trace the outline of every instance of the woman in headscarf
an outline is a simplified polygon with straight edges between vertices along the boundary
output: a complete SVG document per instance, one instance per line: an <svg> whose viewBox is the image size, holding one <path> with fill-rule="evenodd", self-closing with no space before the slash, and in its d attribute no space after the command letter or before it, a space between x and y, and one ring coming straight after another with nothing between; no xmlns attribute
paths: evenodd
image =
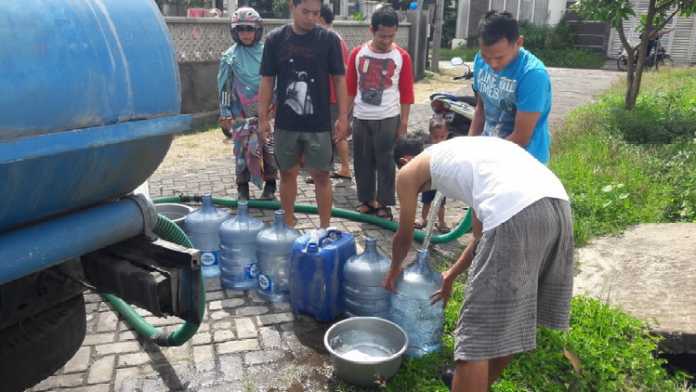
<svg viewBox="0 0 696 392"><path fill-rule="evenodd" d="M276 169L273 157L273 141L271 136L264 145L257 131L257 111L260 76L259 72L263 50L261 40L263 33L262 19L257 11L249 7L240 7L231 16L231 33L234 43L222 56L217 79L220 111L220 125L225 135L234 145L238 200L246 200L250 199L249 186L250 181L263 190L260 199L273 199L276 188Z"/></svg>

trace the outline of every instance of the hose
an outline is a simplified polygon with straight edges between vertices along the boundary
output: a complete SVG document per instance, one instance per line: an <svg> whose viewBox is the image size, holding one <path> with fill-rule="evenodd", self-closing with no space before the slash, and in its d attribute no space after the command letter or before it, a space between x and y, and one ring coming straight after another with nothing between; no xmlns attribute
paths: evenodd
<svg viewBox="0 0 696 392"><path fill-rule="evenodd" d="M152 341L160 346L180 346L190 339L197 331L200 323L196 323L187 321L174 331L167 336L159 329L151 325L141 316L127 303L120 298L112 294L101 294L104 299L111 304L114 308L137 333L148 338ZM187 235L173 222L159 213L154 232L163 239L188 248L193 248L193 245ZM202 321L205 308L205 286L199 269L193 277L201 280L200 305L199 303L200 318Z"/></svg>
<svg viewBox="0 0 696 392"><path fill-rule="evenodd" d="M394 232L398 230L398 223L390 220L367 214L362 214L356 211L339 208L332 208L331 215L338 218L342 218L357 222L369 223ZM431 243L437 244L442 243L446 243L457 239L471 230L472 220L471 208L466 215L453 230L445 234L436 235L431 238ZM200 196L194 196L178 195L180 196L165 197L154 199L154 203L181 203L200 202ZM252 208L267 209L277 210L281 208L279 201L257 200L248 200L248 206ZM317 206L305 204L295 204L295 211L301 213L318 214ZM226 198L213 198L213 203L230 208L237 208L237 200ZM424 240L426 233L421 230L414 230L414 239L420 243Z"/></svg>

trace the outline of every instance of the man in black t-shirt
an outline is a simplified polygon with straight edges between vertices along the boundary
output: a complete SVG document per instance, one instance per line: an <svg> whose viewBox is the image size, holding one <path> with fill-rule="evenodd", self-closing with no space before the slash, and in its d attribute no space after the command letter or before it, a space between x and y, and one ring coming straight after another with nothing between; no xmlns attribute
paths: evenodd
<svg viewBox="0 0 696 392"><path fill-rule="evenodd" d="M291 226L295 225L294 206L297 193L297 178L302 162L314 181L321 228L329 227L332 202L332 189L329 175L333 153L329 101L329 84L332 79L335 86L339 114L335 126L334 142L346 139L348 132L348 100L345 81L345 72L339 38L336 34L317 26L322 0L292 0L290 8L292 23L273 30L266 39L260 72L262 76L259 97L259 127L263 135L270 133L269 114L274 88L276 92L275 143L275 155L281 177L280 192L281 205L286 212L286 222Z"/></svg>

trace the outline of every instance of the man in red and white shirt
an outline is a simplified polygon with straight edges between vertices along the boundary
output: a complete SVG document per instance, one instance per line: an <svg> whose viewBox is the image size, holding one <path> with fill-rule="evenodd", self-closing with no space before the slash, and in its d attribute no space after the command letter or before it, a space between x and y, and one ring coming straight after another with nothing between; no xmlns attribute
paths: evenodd
<svg viewBox="0 0 696 392"><path fill-rule="evenodd" d="M395 204L395 166L393 158L393 151L396 139L406 134L410 107L414 102L412 63L409 53L393 42L398 28L398 15L390 6L382 6L372 14L370 29L374 39L353 49L349 58L346 78L349 94L353 103L353 126L354 168L360 205L356 209L362 213L373 213L384 218L392 219L390 207Z"/></svg>

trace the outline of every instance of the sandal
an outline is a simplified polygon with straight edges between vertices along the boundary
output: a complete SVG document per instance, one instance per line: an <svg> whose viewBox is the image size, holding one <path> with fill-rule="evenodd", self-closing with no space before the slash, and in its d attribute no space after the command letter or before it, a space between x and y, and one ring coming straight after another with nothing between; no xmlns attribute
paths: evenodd
<svg viewBox="0 0 696 392"><path fill-rule="evenodd" d="M362 214L372 214L375 212L375 208L371 206L367 203L362 203L355 208L356 211Z"/></svg>
<svg viewBox="0 0 696 392"><path fill-rule="evenodd" d="M375 215L378 217L389 220L393 220L393 217L392 212L390 207L386 206L381 206L383 207L376 208L375 211Z"/></svg>
<svg viewBox="0 0 696 392"><path fill-rule="evenodd" d="M335 179L347 180L351 180L353 176L349 175L344 175L340 174L337 172L333 172L330 174L330 178Z"/></svg>
<svg viewBox="0 0 696 392"><path fill-rule="evenodd" d="M414 228L420 230L424 229L427 223L425 221L417 220L414 223Z"/></svg>
<svg viewBox="0 0 696 392"><path fill-rule="evenodd" d="M437 229L439 233L444 234L448 233L452 230L444 223L442 223L442 224L438 222L436 225L436 229Z"/></svg>

